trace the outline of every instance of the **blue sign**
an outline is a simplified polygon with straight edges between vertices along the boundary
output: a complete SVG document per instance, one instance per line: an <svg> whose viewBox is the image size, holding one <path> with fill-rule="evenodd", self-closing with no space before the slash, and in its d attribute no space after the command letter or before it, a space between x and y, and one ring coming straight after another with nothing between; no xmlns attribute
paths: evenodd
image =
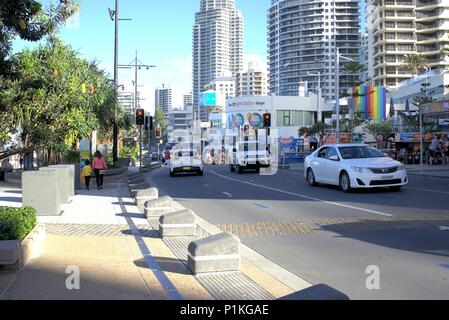
<svg viewBox="0 0 449 320"><path fill-rule="evenodd" d="M202 106L216 106L216 93L214 92L205 92L200 94L200 99L199 99L201 107Z"/></svg>

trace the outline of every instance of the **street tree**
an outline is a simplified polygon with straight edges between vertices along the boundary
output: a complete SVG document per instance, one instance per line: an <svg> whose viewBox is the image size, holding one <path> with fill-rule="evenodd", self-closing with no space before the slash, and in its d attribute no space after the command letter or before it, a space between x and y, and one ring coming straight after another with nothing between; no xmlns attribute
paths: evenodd
<svg viewBox="0 0 449 320"><path fill-rule="evenodd" d="M165 143L167 140L168 135L167 132L167 121L164 114L162 107L158 106L157 105L155 109L154 124L155 128L159 126L161 129L162 135L162 139Z"/></svg>
<svg viewBox="0 0 449 320"><path fill-rule="evenodd" d="M406 67L407 66L410 71L412 75L414 78L416 74L417 76L421 70L426 66L426 62L425 58L421 55L416 53L412 53L405 56L403 63Z"/></svg>
<svg viewBox="0 0 449 320"><path fill-rule="evenodd" d="M318 142L319 146L323 145L325 140L332 134L332 126L320 121L318 121L311 127L309 132L315 139Z"/></svg>
<svg viewBox="0 0 449 320"><path fill-rule="evenodd" d="M18 38L29 41L38 41L47 36L53 35L58 29L64 23L74 14L79 10L78 0L61 0L57 1L49 0L45 1L25 0L2 0L0 3L0 78L8 74L11 67L9 58L12 50L12 43L14 39ZM47 6L42 5L46 2Z"/></svg>
<svg viewBox="0 0 449 320"><path fill-rule="evenodd" d="M15 154L25 154L44 149L49 152L60 153L75 149L79 139L89 136L94 130L110 126L113 118L112 108L117 100L113 84L108 78L106 74L98 68L96 63L79 58L78 53L58 39L53 38L46 45L42 45L33 50L26 50L12 57L11 77L5 78L4 90L0 91L0 118L4 120L0 126L0 138L3 142L0 148L0 160Z"/></svg>
<svg viewBox="0 0 449 320"><path fill-rule="evenodd" d="M355 86L360 84L361 75L366 69L363 65L357 62L349 62L343 65L342 69L343 71L351 75L353 77L348 82L350 86Z"/></svg>

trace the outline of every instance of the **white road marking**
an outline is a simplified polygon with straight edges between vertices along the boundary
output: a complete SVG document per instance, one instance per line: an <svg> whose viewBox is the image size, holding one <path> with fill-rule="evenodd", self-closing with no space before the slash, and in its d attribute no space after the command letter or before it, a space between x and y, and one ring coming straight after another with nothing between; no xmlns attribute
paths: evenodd
<svg viewBox="0 0 449 320"><path fill-rule="evenodd" d="M232 197L232 194L231 194L227 192L221 192L228 197Z"/></svg>
<svg viewBox="0 0 449 320"><path fill-rule="evenodd" d="M437 193L445 194L449 194L449 192L445 191L436 190L434 189L418 188L410 187L406 187L406 189L421 191Z"/></svg>
<svg viewBox="0 0 449 320"><path fill-rule="evenodd" d="M274 191L295 196L310 200L316 201L333 205L352 209L383 216L390 217L394 217L394 215L374 210L359 207L348 205L341 203L330 201L325 200L300 194L287 191L271 187L259 185L258 184L227 177L211 170L211 173L221 177L225 179L242 183Z"/></svg>
<svg viewBox="0 0 449 320"><path fill-rule="evenodd" d="M440 226L438 227L440 231L449 231L449 227L445 226Z"/></svg>
<svg viewBox="0 0 449 320"><path fill-rule="evenodd" d="M202 184L205 186L203 187L210 188L210 185L206 184Z"/></svg>

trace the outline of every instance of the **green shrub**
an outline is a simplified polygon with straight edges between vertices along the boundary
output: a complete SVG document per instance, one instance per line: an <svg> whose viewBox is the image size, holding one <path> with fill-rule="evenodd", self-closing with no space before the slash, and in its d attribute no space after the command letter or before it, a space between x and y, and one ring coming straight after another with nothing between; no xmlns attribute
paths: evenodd
<svg viewBox="0 0 449 320"><path fill-rule="evenodd" d="M0 210L0 240L23 240L32 230L36 226L37 222L36 217L36 210L30 207L14 208L10 207L6 207Z"/></svg>

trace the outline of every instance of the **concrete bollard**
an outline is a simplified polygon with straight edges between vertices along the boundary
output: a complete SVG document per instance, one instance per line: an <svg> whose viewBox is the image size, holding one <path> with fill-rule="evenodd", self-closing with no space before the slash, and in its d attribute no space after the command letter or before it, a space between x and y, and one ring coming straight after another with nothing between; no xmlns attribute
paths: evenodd
<svg viewBox="0 0 449 320"><path fill-rule="evenodd" d="M173 206L173 200L172 198L168 196L164 196L157 199L149 200L145 202L144 207L144 214L146 218L151 217L160 217L161 215L169 213L174 211Z"/></svg>
<svg viewBox="0 0 449 320"><path fill-rule="evenodd" d="M291 294L283 297L279 298L279 300L351 300L348 296L341 292L327 285L323 284L319 284Z"/></svg>
<svg viewBox="0 0 449 320"><path fill-rule="evenodd" d="M58 173L58 182L60 201L61 204L67 203L69 202L71 197L70 194L70 184L69 179L70 175L69 170L68 168L60 167L55 168L54 166L53 168L47 167L43 167L38 170L43 172L48 171L57 171Z"/></svg>
<svg viewBox="0 0 449 320"><path fill-rule="evenodd" d="M151 186L148 182L144 181L145 182L138 183L134 183L129 186L131 190L132 189L145 189L151 187Z"/></svg>
<svg viewBox="0 0 449 320"><path fill-rule="evenodd" d="M76 165L74 164L66 164L62 165L51 165L47 167L52 168L67 168L68 170L68 180L69 186L68 184L69 192L69 196L71 197L75 196L75 187L76 183L75 174L76 169L75 168Z"/></svg>
<svg viewBox="0 0 449 320"><path fill-rule="evenodd" d="M151 185L145 182L140 184L130 187L130 192L132 197L136 197L138 191L146 189L151 188Z"/></svg>
<svg viewBox="0 0 449 320"><path fill-rule="evenodd" d="M66 197L61 196L61 190L68 190L60 184L64 182L61 176L62 174L60 170L52 169L46 168L48 169L36 171L25 171L22 175L22 194L23 198L22 202L23 206L30 206L37 210L37 215L59 215L61 211L62 198Z"/></svg>
<svg viewBox="0 0 449 320"><path fill-rule="evenodd" d="M139 190L138 190L135 198L135 202L137 206L144 206L145 202L149 201L150 200L158 199L159 196L157 188L151 188L153 187L145 189Z"/></svg>
<svg viewBox="0 0 449 320"><path fill-rule="evenodd" d="M195 215L193 211L188 209L162 215L159 219L159 232L163 238L168 237L194 236L195 236L196 232L196 226Z"/></svg>
<svg viewBox="0 0 449 320"><path fill-rule="evenodd" d="M188 264L189 268L194 274L233 271L239 271L241 262L240 251L240 239L229 233L226 232L191 242L188 247Z"/></svg>
<svg viewBox="0 0 449 320"><path fill-rule="evenodd" d="M146 181L144 178L138 178L136 179L128 180L128 184L130 185L133 184L137 184L142 183Z"/></svg>

